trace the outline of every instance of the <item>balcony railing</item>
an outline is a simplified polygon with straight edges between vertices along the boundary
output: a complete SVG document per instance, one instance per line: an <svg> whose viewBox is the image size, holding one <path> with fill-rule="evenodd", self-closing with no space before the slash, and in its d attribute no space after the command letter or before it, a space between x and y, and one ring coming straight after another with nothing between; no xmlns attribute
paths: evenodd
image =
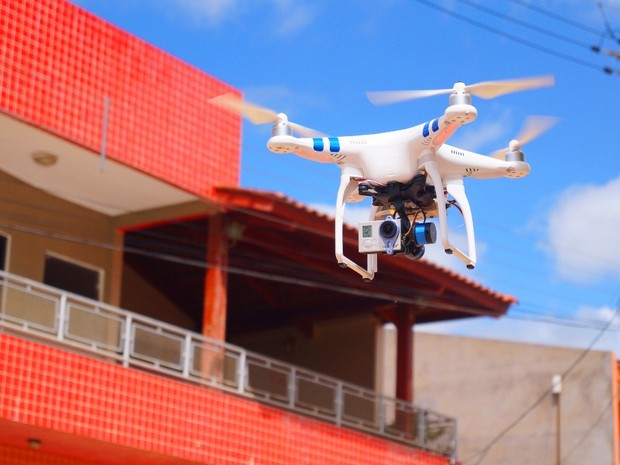
<svg viewBox="0 0 620 465"><path fill-rule="evenodd" d="M207 338L195 333L134 313L69 293L8 273L0 272L0 331L16 333L131 367L136 367L201 385L214 387L267 404L326 421L341 426L363 431L385 438L454 458L456 447L456 421L397 399L387 397L368 389L248 351L236 346Z"/></svg>

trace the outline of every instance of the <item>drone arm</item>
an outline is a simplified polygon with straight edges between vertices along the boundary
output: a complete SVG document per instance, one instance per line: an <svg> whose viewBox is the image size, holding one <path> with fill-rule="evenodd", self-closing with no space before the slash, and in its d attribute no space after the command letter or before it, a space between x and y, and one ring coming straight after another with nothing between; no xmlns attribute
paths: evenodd
<svg viewBox="0 0 620 465"><path fill-rule="evenodd" d="M336 258L340 266L349 268L361 275L363 279L369 281L373 279L377 269L377 259L376 254L367 254L367 265L366 269L344 256L343 245L344 213L347 197L351 195L357 187L357 183L351 179L351 175L343 173L341 176L340 186L338 191L336 207L335 228L335 252ZM374 215L373 211L370 216Z"/></svg>

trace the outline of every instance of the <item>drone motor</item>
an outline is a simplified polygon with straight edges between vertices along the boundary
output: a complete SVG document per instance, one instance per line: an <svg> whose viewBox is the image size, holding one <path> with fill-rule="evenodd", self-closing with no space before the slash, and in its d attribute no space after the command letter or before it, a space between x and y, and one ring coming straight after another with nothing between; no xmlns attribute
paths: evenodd
<svg viewBox="0 0 620 465"><path fill-rule="evenodd" d="M516 149L518 150L513 150L506 153L505 156L504 160L508 162L518 161L522 162L525 160L524 153L520 150Z"/></svg>
<svg viewBox="0 0 620 465"><path fill-rule="evenodd" d="M272 128L272 137L285 135L286 136L291 136L293 135L293 131L288 122L279 122L273 125Z"/></svg>

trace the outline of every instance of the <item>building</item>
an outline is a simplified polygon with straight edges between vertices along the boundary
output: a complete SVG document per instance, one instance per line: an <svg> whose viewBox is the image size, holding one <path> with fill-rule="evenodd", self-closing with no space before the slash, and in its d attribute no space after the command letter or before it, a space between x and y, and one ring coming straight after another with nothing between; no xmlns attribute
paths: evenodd
<svg viewBox="0 0 620 465"><path fill-rule="evenodd" d="M618 445L620 439L618 391L618 362L615 353L424 333L417 333L414 351L418 353L415 370L416 399L424 405L441 410L459 421L458 441L460 461L465 465L503 464L507 465L528 463L573 465L591 463L617 465L620 461Z"/></svg>
<svg viewBox="0 0 620 465"><path fill-rule="evenodd" d="M443 464L455 460L455 420L413 404L413 324L479 315L502 316L514 300L431 263L402 260L381 261L381 275L369 284L336 266L333 256L333 219L279 194L239 187L240 119L208 103L211 97L237 90L63 0L0 0L0 347L0 458L7 463L221 463ZM383 323L389 321L398 327L395 355L385 351ZM346 245L355 246L356 232L346 231Z"/></svg>

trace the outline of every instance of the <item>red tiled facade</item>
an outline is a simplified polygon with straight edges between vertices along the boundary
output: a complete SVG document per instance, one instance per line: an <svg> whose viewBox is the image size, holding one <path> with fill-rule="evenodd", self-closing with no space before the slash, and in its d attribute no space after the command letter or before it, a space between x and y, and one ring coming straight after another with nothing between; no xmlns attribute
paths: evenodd
<svg viewBox="0 0 620 465"><path fill-rule="evenodd" d="M237 185L239 176L240 118L217 108L207 102L211 97L228 92L239 92L231 87L63 0L0 0L0 107L4 112L87 148L98 154L105 144L106 156L196 194L211 196L215 185ZM107 124L106 138L103 128Z"/></svg>
<svg viewBox="0 0 620 465"><path fill-rule="evenodd" d="M143 372L0 333L0 464L52 465L149 463L230 465L237 464L441 465L450 462L447 458L259 404L251 400ZM215 186L238 186L241 118L209 104L210 97L237 90L101 20L64 0L0 0L0 110L5 114L85 148L96 158L105 146L106 157L202 197L215 197Z"/></svg>
<svg viewBox="0 0 620 465"><path fill-rule="evenodd" d="M76 444L94 440L110 445L105 449L108 463L116 463L115 458L128 455L124 448L135 448L147 454L165 455L171 458L165 463L182 463L187 460L202 463L227 465L238 464L346 464L365 465L386 464L439 465L448 463L449 459L299 416L243 399L81 356L7 335L0 335L0 418L0 429L28 425L44 436L39 451L26 451L26 441L0 446L0 462L5 463L70 463L78 451L65 450L66 461L34 461L33 457L45 456L58 440L45 440L45 431L70 434Z"/></svg>

